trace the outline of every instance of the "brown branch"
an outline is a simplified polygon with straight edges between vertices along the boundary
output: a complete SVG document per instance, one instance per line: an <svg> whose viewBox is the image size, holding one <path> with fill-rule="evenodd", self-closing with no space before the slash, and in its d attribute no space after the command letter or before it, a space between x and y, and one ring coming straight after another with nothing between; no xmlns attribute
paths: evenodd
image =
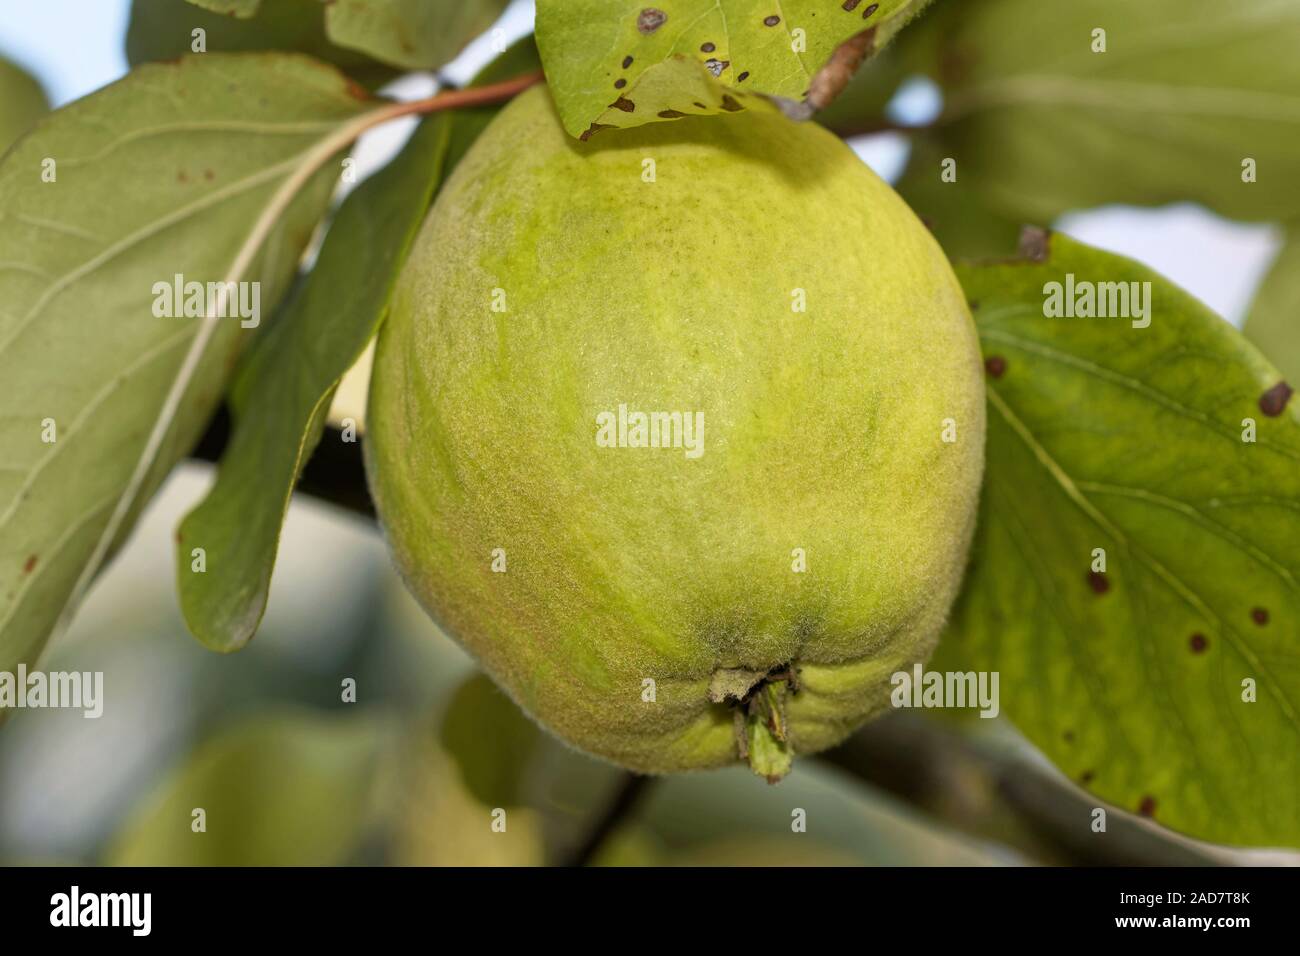
<svg viewBox="0 0 1300 956"><path fill-rule="evenodd" d="M876 27L872 26L840 44L833 53L829 61L813 76L806 101L816 110L824 109L834 101L845 89L874 45Z"/></svg>
<svg viewBox="0 0 1300 956"><path fill-rule="evenodd" d="M577 867L589 865L609 837L624 823L628 820L651 784L654 778L628 772L624 776L619 788L601 816L596 821L584 840L568 858L563 865Z"/></svg>

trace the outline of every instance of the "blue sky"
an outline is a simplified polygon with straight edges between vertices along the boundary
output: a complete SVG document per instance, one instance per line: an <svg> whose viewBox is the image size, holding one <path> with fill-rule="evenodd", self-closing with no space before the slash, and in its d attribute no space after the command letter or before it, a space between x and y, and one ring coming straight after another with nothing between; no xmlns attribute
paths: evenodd
<svg viewBox="0 0 1300 956"><path fill-rule="evenodd" d="M80 97L120 77L128 69L123 48L130 0L0 0L0 53L36 74L54 103L60 105Z"/></svg>

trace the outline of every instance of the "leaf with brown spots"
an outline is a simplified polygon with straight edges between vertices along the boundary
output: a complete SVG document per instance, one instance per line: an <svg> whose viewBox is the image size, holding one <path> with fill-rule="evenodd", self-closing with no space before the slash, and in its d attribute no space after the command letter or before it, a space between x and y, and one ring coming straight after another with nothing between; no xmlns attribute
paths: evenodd
<svg viewBox="0 0 1300 956"><path fill-rule="evenodd" d="M1285 382L1280 382L1265 391L1260 397L1258 404L1261 411L1269 417L1276 417L1282 414L1295 391Z"/></svg>
<svg viewBox="0 0 1300 956"><path fill-rule="evenodd" d="M728 101L737 108L781 108L792 115L809 116L813 107L803 102L810 89L821 103L839 90L862 57L877 51L927 0L883 0L863 8L849 7L838 0L659 0L537 0L537 41L564 127L573 137L609 126L626 128L679 116L726 112ZM624 95L638 106L634 113L611 107L607 92L619 78L628 80ZM870 30L870 43L860 42L837 60L832 76L817 79L842 44Z"/></svg>
<svg viewBox="0 0 1300 956"><path fill-rule="evenodd" d="M1093 793L1127 810L1145 808L1162 825L1209 841L1250 845L1300 845L1300 601L1300 412L1293 401L1274 418L1259 415L1258 399L1280 376L1237 331L1188 295L1140 265L1053 234L1035 248L1042 261L1014 260L957 266L966 295L981 304L975 315L987 361L1003 359L1004 375L986 377L989 404L985 485L971 570L933 669L999 671L1002 711L1074 780L1091 773ZM1129 318L1050 318L1044 316L1044 287L1069 273L1079 282L1151 282L1150 325L1136 329ZM1257 687L1257 702L1243 702L1241 682L1250 677ZM1106 574L1089 572L1097 548L1106 550ZM1245 418L1256 419L1255 442L1241 440Z"/></svg>
<svg viewBox="0 0 1300 956"><path fill-rule="evenodd" d="M0 159L0 408L0 620L0 670L35 661L57 621L107 554L122 542L147 498L200 435L224 389L231 362L250 335L238 319L186 317L159 295L179 273L186 282L257 282L264 319L289 287L302 249L326 208L339 172L337 138L380 107L352 97L345 77L328 65L293 54L207 54L140 67L119 82L52 113ZM58 185L43 184L34 174L45 157L58 157ZM47 441L45 419L54 420L54 442Z"/></svg>

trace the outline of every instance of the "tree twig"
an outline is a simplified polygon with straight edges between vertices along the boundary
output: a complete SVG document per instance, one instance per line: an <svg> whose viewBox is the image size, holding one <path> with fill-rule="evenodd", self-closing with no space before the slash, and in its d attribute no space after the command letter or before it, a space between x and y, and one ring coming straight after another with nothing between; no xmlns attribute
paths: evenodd
<svg viewBox="0 0 1300 956"><path fill-rule="evenodd" d="M603 813L596 821L584 840L565 861L566 866L582 867L590 863L608 838L629 818L652 782L654 778L629 772L624 774L621 784Z"/></svg>

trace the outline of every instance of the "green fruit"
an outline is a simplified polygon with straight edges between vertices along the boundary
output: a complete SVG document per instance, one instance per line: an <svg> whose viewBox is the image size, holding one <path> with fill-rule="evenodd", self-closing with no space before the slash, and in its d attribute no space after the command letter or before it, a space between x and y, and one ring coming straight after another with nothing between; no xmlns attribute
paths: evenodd
<svg viewBox="0 0 1300 956"><path fill-rule="evenodd" d="M460 163L434 207L402 276L378 344L368 416L368 465L373 495L402 576L424 606L530 714L572 745L639 771L666 772L727 764L745 755L760 774L778 778L795 754L828 748L888 705L890 675L928 657L959 584L974 519L983 460L984 396L978 344L963 295L941 250L903 202L841 142L821 128L758 112L649 125L580 142L565 137L545 88L533 88L503 110ZM679 447L605 447L622 404L628 412L682 412ZM703 413L702 455L690 450L683 425Z"/></svg>

